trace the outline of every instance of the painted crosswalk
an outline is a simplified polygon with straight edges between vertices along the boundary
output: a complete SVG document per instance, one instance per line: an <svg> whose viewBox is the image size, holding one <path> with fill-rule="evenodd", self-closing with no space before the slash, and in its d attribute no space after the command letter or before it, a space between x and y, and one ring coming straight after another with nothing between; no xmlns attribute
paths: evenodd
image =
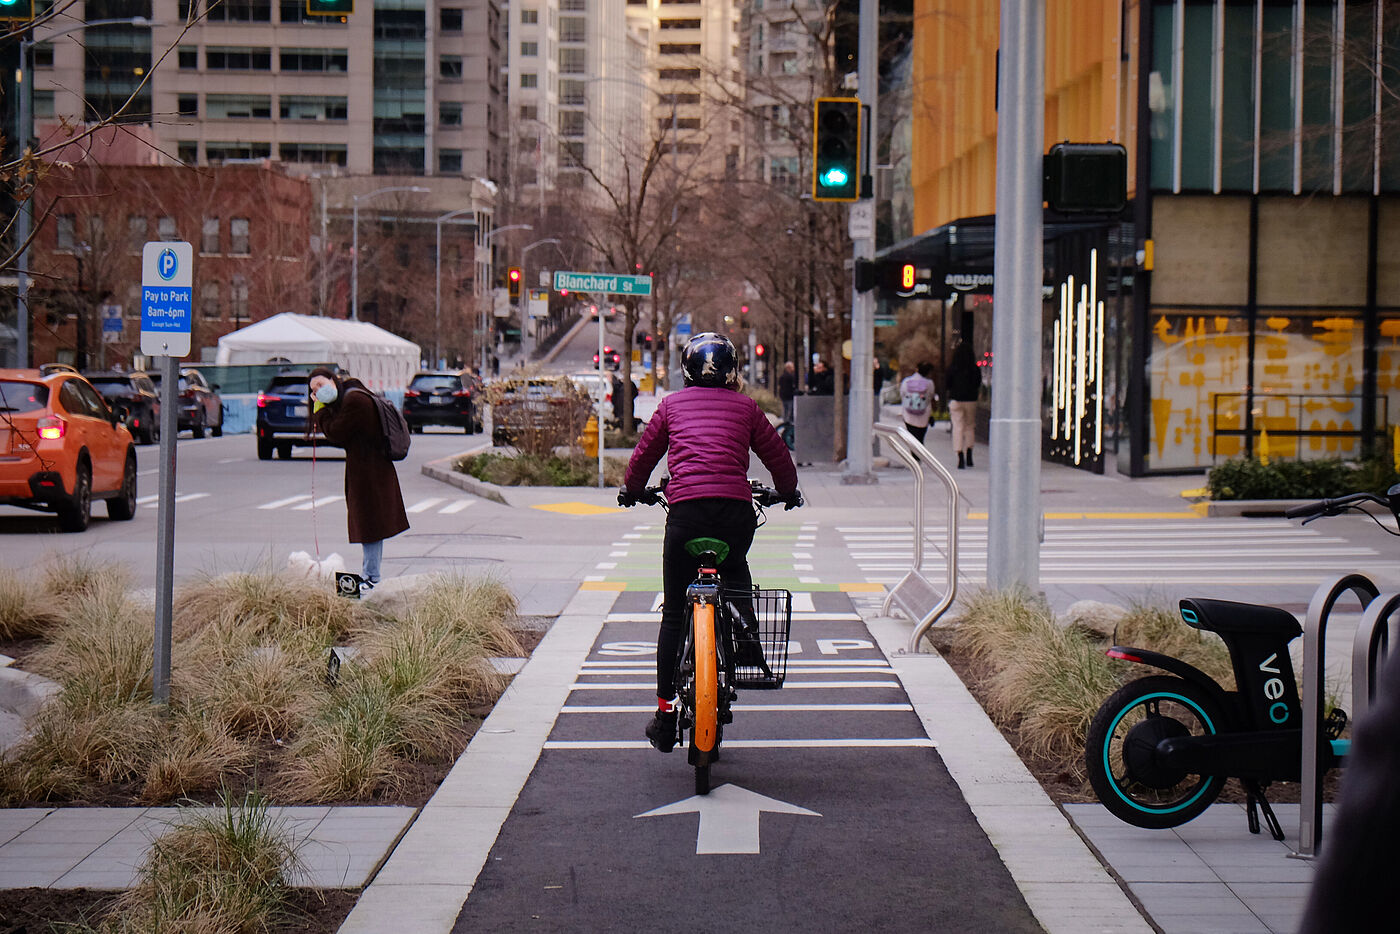
<svg viewBox="0 0 1400 934"><path fill-rule="evenodd" d="M301 493L275 499L255 506L256 511L283 511L310 512L343 504L344 494L334 494L317 496L310 493ZM405 504L406 512L413 515L432 513L443 515L456 515L478 502L474 497L466 497L450 499L443 497L429 497ZM207 492L177 492L174 502L178 504L207 498L213 495ZM137 498L137 504L145 508L154 509L158 507L158 494L152 494Z"/></svg>
<svg viewBox="0 0 1400 934"><path fill-rule="evenodd" d="M1285 583L1330 572L1352 570L1377 560L1376 550L1282 520L1257 519L1136 522L1047 522L1040 552L1040 575L1043 583ZM898 581L913 561L912 529L869 526L837 527L850 558L869 582L887 584ZM988 533L986 524L971 524L960 528L957 555L959 579L978 584L986 580ZM924 570L942 573L949 552L946 528L925 529Z"/></svg>

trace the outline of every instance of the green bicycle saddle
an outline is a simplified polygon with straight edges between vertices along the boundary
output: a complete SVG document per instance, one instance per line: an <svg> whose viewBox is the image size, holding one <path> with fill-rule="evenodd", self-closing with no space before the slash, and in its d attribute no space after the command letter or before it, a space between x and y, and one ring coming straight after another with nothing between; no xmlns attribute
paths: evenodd
<svg viewBox="0 0 1400 934"><path fill-rule="evenodd" d="M707 537L701 537L687 541L685 548L690 555L697 558L705 552L715 552L717 559L717 563L723 563L727 557L730 549L725 541Z"/></svg>

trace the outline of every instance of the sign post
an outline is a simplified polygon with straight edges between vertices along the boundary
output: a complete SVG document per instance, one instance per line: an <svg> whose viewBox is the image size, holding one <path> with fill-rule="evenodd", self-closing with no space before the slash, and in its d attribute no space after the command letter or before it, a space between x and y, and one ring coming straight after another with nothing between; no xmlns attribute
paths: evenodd
<svg viewBox="0 0 1400 934"><path fill-rule="evenodd" d="M161 359L161 426L157 548L156 605L153 676L153 698L156 703L168 705L170 685L174 531L174 501L176 486L176 438L178 427L177 383L178 371L177 360L190 352L192 313L192 246L187 242L158 242L147 242L143 248L141 353Z"/></svg>

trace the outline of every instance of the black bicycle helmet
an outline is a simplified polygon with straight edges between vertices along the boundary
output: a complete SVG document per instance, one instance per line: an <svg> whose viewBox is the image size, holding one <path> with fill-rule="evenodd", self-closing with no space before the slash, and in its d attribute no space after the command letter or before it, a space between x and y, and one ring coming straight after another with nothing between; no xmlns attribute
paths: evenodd
<svg viewBox="0 0 1400 934"><path fill-rule="evenodd" d="M693 336L682 352L682 366L685 384L710 387L735 388L738 382L737 355L734 345L728 338L713 332L704 332Z"/></svg>

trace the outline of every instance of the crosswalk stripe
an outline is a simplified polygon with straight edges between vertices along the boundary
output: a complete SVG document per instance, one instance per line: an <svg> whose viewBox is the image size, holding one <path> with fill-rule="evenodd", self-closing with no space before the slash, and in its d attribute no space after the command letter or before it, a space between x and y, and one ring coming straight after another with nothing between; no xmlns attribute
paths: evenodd
<svg viewBox="0 0 1400 934"><path fill-rule="evenodd" d="M789 680L784 682L784 689L823 689L900 688L900 683L896 681L795 681ZM571 686L571 690L606 690L611 691L634 690L642 690L655 691L655 682L603 683L576 682Z"/></svg>
<svg viewBox="0 0 1400 934"><path fill-rule="evenodd" d="M441 497L433 497L418 502L404 510L410 514L422 513L445 500Z"/></svg>
<svg viewBox="0 0 1400 934"><path fill-rule="evenodd" d="M892 670L889 666L872 664L866 667L816 667L800 669L802 674L891 674ZM590 669L579 672L580 675L595 676L635 676L638 671L626 669Z"/></svg>
<svg viewBox="0 0 1400 934"><path fill-rule="evenodd" d="M307 511L323 507L344 499L344 495L334 495L315 500L292 507L295 511Z"/></svg>
<svg viewBox="0 0 1400 934"><path fill-rule="evenodd" d="M178 494L173 498L173 503L182 503L209 497L210 493L191 493L189 494ZM150 500L159 500L159 496L141 498L146 500L143 504L144 508L155 509L159 507L159 503Z"/></svg>
<svg viewBox="0 0 1400 934"><path fill-rule="evenodd" d="M310 498L310 494L300 494L293 496L260 505L257 508L261 510L273 510Z"/></svg>
<svg viewBox="0 0 1400 934"><path fill-rule="evenodd" d="M474 501L469 499L459 499L439 510L439 514L454 514L459 512L472 505Z"/></svg>

